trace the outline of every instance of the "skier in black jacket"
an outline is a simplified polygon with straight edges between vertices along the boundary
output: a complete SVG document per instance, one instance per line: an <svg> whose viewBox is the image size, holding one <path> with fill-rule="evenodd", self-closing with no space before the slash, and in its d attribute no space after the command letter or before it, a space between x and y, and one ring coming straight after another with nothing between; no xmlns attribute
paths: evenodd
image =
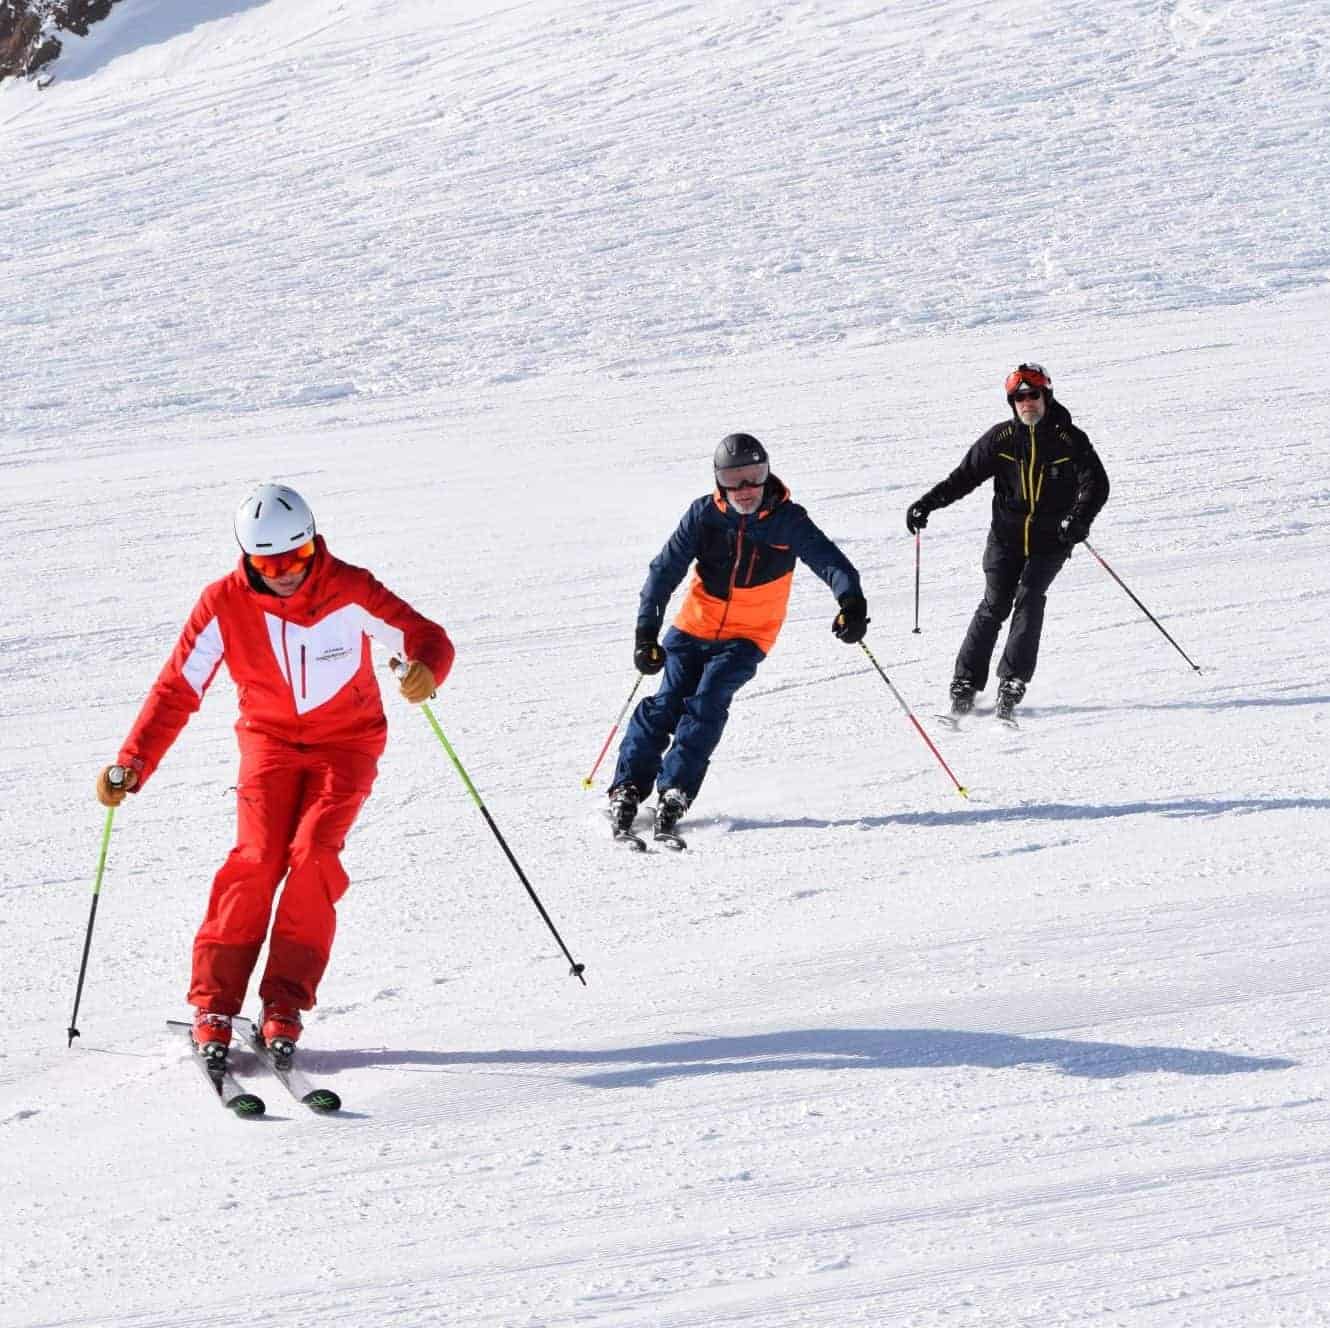
<svg viewBox="0 0 1330 1328"><path fill-rule="evenodd" d="M959 500L990 478L994 481L992 522L983 558L986 588L957 656L950 690L952 714L965 715L988 682L991 659L1003 621L1015 611L998 669L997 715L1008 720L1035 671L1047 590L1077 543L1086 539L1092 523L1109 496L1109 478L1087 435L1073 424L1069 411L1054 398L1050 377L1042 366L1024 362L1007 376L1005 390L1013 418L995 425L980 437L953 472L909 507L905 523L911 535L926 526L929 513Z"/></svg>

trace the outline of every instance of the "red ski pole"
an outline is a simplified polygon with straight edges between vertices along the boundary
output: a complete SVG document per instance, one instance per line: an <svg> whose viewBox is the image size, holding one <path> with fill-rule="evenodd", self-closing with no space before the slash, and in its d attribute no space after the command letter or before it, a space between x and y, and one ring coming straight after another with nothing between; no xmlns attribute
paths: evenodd
<svg viewBox="0 0 1330 1328"><path fill-rule="evenodd" d="M861 641L860 646L907 715L939 763L953 782L959 795L968 799L968 789L960 783L899 692L884 671L866 644Z"/></svg>
<svg viewBox="0 0 1330 1328"><path fill-rule="evenodd" d="M628 698L621 709L589 773L582 782L582 788L587 789L592 787L594 777L637 692L645 675L639 673Z"/></svg>

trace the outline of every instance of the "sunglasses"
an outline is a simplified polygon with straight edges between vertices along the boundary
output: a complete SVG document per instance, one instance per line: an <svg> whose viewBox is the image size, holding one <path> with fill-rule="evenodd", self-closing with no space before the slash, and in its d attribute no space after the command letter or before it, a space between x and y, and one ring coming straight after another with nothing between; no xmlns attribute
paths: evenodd
<svg viewBox="0 0 1330 1328"><path fill-rule="evenodd" d="M763 462L741 467L722 468L716 472L716 480L721 490L730 491L746 488L758 488L764 485L769 475L769 463Z"/></svg>
<svg viewBox="0 0 1330 1328"><path fill-rule="evenodd" d="M277 578L304 567L313 559L316 551L315 541L311 540L295 549L273 555L247 555L249 563L259 575L269 578Z"/></svg>
<svg viewBox="0 0 1330 1328"><path fill-rule="evenodd" d="M1024 401L1041 399L1043 394L1041 389L1022 389L1012 393L1013 400L1018 401Z"/></svg>

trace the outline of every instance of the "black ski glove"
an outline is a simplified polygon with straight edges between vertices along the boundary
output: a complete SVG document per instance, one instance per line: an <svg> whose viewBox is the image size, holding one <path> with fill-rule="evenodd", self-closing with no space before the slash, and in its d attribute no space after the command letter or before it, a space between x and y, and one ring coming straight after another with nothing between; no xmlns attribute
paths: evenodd
<svg viewBox="0 0 1330 1328"><path fill-rule="evenodd" d="M907 511L906 522L907 529L912 535L927 527L929 513L934 509L926 497L920 499L910 506Z"/></svg>
<svg viewBox="0 0 1330 1328"><path fill-rule="evenodd" d="M1088 538L1089 524L1073 514L1065 517L1061 520L1059 527L1059 540L1065 546L1070 548Z"/></svg>
<svg viewBox="0 0 1330 1328"><path fill-rule="evenodd" d="M658 644L655 631L648 628L638 627L634 655L634 665L643 675L655 675L663 669L666 661L666 651Z"/></svg>
<svg viewBox="0 0 1330 1328"><path fill-rule="evenodd" d="M841 608L832 625L833 634L841 641L847 644L857 644L863 640L870 620L867 614L867 605L863 595L845 594L839 601Z"/></svg>

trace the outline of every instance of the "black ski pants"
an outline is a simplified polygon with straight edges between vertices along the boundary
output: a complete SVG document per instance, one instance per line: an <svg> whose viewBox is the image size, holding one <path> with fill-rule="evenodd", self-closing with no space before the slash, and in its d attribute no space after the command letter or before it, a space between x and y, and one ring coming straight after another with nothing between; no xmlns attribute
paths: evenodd
<svg viewBox="0 0 1330 1328"><path fill-rule="evenodd" d="M1035 671L1043 622L1047 590L1066 561L1070 550L1062 549L1026 556L1021 550L1002 541L990 530L982 564L986 582L984 597L974 613L955 663L955 677L970 678L978 692L987 686L992 656L1003 622L1012 614L1012 622L998 667L998 679L1013 677L1029 683Z"/></svg>

